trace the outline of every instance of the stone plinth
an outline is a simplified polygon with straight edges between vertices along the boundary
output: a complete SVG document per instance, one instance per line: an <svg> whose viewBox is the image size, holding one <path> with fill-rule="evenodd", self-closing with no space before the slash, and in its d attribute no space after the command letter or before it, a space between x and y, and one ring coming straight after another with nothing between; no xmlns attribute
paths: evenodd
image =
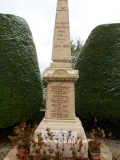
<svg viewBox="0 0 120 160"><path fill-rule="evenodd" d="M73 132L77 132L77 136L81 138L82 140L86 140L86 136L84 130L80 121L76 116L75 119L76 120L59 120L55 119L57 120L51 119L46 119L45 117L39 125L36 131L35 132L35 137L37 137L37 133L38 135L41 131L45 131L48 127L49 129L50 127L51 131L69 131L71 130Z"/></svg>
<svg viewBox="0 0 120 160"><path fill-rule="evenodd" d="M74 94L74 84L70 82L49 82L47 91L48 95L47 96L47 101L46 106L51 106L52 107L47 107L46 110L46 111L45 115L46 119L55 119L56 117L57 121L59 119L73 120L75 119L75 115L74 100L72 98Z"/></svg>

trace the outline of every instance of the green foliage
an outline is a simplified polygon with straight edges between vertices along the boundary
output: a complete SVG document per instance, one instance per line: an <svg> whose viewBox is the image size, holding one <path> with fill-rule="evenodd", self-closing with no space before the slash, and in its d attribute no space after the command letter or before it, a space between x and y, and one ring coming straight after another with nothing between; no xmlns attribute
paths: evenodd
<svg viewBox="0 0 120 160"><path fill-rule="evenodd" d="M48 84L47 79L46 81L43 77L42 79L42 83L43 89L43 104L42 108L46 108L46 97L47 85Z"/></svg>
<svg viewBox="0 0 120 160"><path fill-rule="evenodd" d="M100 119L102 120L106 120L107 119L112 120L116 122L120 119L120 37L120 24L108 24L106 25L101 25L95 28L90 35L87 40L78 59L75 69L78 69L79 71L80 78L76 81L75 86L76 84L76 111L79 116L86 118L90 118L96 116Z"/></svg>
<svg viewBox="0 0 120 160"><path fill-rule="evenodd" d="M0 128L5 128L20 122L23 117L30 118L35 113L39 110L42 104L42 90L40 73L38 65L37 57L32 35L28 26L24 19L21 18L16 16L0 14L0 87Z"/></svg>
<svg viewBox="0 0 120 160"><path fill-rule="evenodd" d="M80 52L81 54L82 48L82 43L80 39L78 39L78 41L77 39L75 43L72 39L70 43L71 43L71 61L72 67L74 70L75 66L75 65L79 56Z"/></svg>
<svg viewBox="0 0 120 160"><path fill-rule="evenodd" d="M48 85L47 79L46 81L43 77L42 80L42 82L43 88L47 88L47 83Z"/></svg>

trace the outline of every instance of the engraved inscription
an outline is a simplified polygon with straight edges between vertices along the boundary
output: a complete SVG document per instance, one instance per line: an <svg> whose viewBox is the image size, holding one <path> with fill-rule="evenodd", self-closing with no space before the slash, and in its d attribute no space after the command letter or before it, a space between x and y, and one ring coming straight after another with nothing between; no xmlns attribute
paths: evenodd
<svg viewBox="0 0 120 160"><path fill-rule="evenodd" d="M71 87L65 86L64 84L64 86L60 84L61 85L52 85L50 86L50 90L52 94L51 99L52 104L52 108L51 113L50 113L52 117L57 118L65 118L69 117L70 113L69 112L69 108L70 98L69 100L70 91Z"/></svg>
<svg viewBox="0 0 120 160"><path fill-rule="evenodd" d="M54 34L56 34L55 38L56 36L55 41L57 44L54 44L54 48L57 49L61 49L65 48L63 49L70 48L70 45L66 43L68 43L67 38L68 36L69 22L63 22L59 21L61 22L55 22L56 33Z"/></svg>
<svg viewBox="0 0 120 160"><path fill-rule="evenodd" d="M52 50L52 58L53 62L57 60L59 61L62 60L64 61L62 62L69 61L70 63L71 59L71 54L70 39L70 35L69 18L68 1L69 0L60 0L60 1L58 0L57 7L56 17L55 21L54 32L54 36Z"/></svg>

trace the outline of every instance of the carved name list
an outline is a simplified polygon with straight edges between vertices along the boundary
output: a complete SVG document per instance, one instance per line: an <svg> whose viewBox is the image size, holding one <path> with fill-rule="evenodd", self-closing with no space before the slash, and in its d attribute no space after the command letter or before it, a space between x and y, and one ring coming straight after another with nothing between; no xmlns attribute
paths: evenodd
<svg viewBox="0 0 120 160"><path fill-rule="evenodd" d="M73 97L73 85L72 87L71 83L63 82L65 83L57 82L49 82L48 87L47 92L49 96L47 96L47 104L45 104L49 107L47 107L46 118L59 119L69 119L74 118L74 108L73 104L74 105L72 97Z"/></svg>
<svg viewBox="0 0 120 160"><path fill-rule="evenodd" d="M70 88L72 87L65 86L64 84L64 86L60 84L61 85L56 86L58 85L51 85L50 87L52 95L51 98L52 105L51 116L53 117L60 118L64 118L69 116L69 111L68 107L70 102L69 96L70 92Z"/></svg>

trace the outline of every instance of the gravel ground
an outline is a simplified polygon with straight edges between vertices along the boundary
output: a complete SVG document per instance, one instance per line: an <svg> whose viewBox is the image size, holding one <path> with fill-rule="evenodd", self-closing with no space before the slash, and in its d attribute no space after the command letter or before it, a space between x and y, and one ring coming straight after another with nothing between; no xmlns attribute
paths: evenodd
<svg viewBox="0 0 120 160"><path fill-rule="evenodd" d="M116 159L116 160L120 160L120 140L109 140L105 143L109 146L109 148L111 151L113 155ZM11 144L9 143L1 143L0 146L0 160L3 160L7 154L12 148Z"/></svg>
<svg viewBox="0 0 120 160"><path fill-rule="evenodd" d="M0 144L0 160L3 160L7 154L12 148L11 144L9 143L4 143L4 142Z"/></svg>
<svg viewBox="0 0 120 160"><path fill-rule="evenodd" d="M110 140L106 143L113 155L116 159L116 160L120 160L120 140Z"/></svg>

